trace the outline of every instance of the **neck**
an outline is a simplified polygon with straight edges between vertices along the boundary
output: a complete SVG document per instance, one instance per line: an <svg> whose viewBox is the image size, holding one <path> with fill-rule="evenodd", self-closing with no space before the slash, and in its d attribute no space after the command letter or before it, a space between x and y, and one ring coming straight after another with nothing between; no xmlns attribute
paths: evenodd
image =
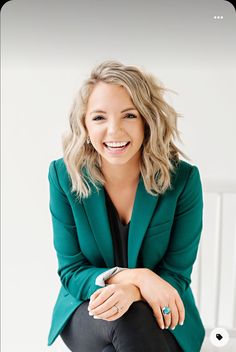
<svg viewBox="0 0 236 352"><path fill-rule="evenodd" d="M105 180L105 182L106 186L110 187L119 188L124 188L134 186L138 183L140 172L139 164L134 164L114 165L104 162L102 164L102 170Z"/></svg>

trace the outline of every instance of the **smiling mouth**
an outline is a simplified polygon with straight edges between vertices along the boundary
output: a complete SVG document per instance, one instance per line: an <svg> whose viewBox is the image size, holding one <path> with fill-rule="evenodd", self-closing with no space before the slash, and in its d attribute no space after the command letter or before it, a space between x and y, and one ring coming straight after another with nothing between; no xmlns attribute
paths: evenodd
<svg viewBox="0 0 236 352"><path fill-rule="evenodd" d="M115 151L115 149L120 150L125 149L130 143L131 142L127 142L124 146L119 146L113 147L115 146L108 146L105 142L103 143L107 149L112 149L110 150L114 149Z"/></svg>
<svg viewBox="0 0 236 352"><path fill-rule="evenodd" d="M103 143L107 150L115 152L115 151L120 152L118 151L122 151L126 149L130 143L131 142L127 142L126 145L120 147L116 146L118 147L107 146L106 143Z"/></svg>

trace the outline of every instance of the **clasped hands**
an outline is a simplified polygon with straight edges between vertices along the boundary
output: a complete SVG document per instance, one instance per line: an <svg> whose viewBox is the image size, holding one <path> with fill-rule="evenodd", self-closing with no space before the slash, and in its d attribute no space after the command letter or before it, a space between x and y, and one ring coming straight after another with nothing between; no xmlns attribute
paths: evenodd
<svg viewBox="0 0 236 352"><path fill-rule="evenodd" d="M158 324L162 329L169 328L174 329L177 324L183 325L185 315L185 311L183 303L179 295L177 290L166 281L149 269L143 268L137 268L135 269L127 269L116 274L107 280L108 285L94 292L90 297L90 302L88 308L89 314L94 316L95 319L103 319L109 321L115 320L121 317L129 308L132 303L141 300L146 301L152 309ZM171 310L171 313L167 315L163 315L161 309L163 306L169 306ZM120 308L118 313L116 306Z"/></svg>

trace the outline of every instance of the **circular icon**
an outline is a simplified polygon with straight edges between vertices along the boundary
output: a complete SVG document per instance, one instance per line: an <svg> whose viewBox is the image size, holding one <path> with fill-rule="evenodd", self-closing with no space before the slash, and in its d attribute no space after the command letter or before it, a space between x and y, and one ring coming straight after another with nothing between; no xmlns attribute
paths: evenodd
<svg viewBox="0 0 236 352"><path fill-rule="evenodd" d="M210 334L210 340L213 345L217 347L222 347L226 345L228 343L229 339L229 335L226 329L222 328L216 328L212 330Z"/></svg>

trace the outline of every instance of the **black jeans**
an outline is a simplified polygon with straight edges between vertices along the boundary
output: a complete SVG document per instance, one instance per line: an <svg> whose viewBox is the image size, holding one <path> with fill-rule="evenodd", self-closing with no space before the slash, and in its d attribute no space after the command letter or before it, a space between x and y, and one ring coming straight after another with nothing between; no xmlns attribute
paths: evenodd
<svg viewBox="0 0 236 352"><path fill-rule="evenodd" d="M89 315L87 308L90 301L86 300L73 313L60 335L63 341L72 352L160 352L181 352L183 351L178 344L173 334L167 329L161 329L158 324L151 308L147 302L139 301L135 302L130 306L129 310L116 320L112 321L108 321L100 319L95 319Z"/></svg>

